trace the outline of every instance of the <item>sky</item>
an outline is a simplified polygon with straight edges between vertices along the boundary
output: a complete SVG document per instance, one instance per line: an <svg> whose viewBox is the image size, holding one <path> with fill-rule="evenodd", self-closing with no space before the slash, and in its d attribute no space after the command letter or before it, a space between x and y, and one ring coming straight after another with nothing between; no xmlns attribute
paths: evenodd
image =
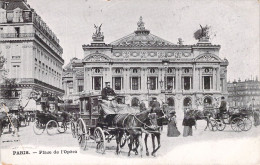
<svg viewBox="0 0 260 165"><path fill-rule="evenodd" d="M220 54L220 58L225 58L229 61L228 72L228 80L232 81L240 79L243 80L258 76L259 80L260 67L259 52L259 3L255 0L155 0L27 0L28 4L36 11L58 37L63 48L63 57L66 65L72 57L83 58L82 44L91 44L92 39L92 35L95 31L94 24L99 25L102 23L102 31L105 37L105 43L110 43L135 31L139 17L142 16L146 29L150 29L151 33L173 43L177 43L178 38L182 38L185 44L196 44L198 40L194 40L193 33L200 28L200 24L203 26L207 25L211 27L211 40L212 44L221 45Z"/></svg>

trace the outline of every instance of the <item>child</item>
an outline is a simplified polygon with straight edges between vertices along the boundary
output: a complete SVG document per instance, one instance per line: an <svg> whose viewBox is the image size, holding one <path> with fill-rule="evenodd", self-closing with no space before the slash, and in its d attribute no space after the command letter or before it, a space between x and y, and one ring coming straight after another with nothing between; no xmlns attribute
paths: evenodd
<svg viewBox="0 0 260 165"><path fill-rule="evenodd" d="M17 115L15 113L12 117L11 122L12 120L12 127L14 127L13 131L13 135L11 136L17 135L15 136L19 137L18 132L19 123L17 122L19 122L18 119Z"/></svg>

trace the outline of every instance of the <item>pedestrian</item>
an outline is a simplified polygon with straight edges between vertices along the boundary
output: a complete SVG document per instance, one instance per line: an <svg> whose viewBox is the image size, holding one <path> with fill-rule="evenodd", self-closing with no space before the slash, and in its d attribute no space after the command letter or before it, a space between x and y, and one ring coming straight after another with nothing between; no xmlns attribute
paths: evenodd
<svg viewBox="0 0 260 165"><path fill-rule="evenodd" d="M186 112L185 112L183 121L182 125L184 126L183 135L184 137L191 136L192 136L193 132L192 130L192 126L195 126L196 128L196 121L193 115L192 114L192 110L186 110Z"/></svg>
<svg viewBox="0 0 260 165"><path fill-rule="evenodd" d="M260 115L259 110L255 110L253 113L254 121L254 125L256 128L259 124L260 126Z"/></svg>
<svg viewBox="0 0 260 165"><path fill-rule="evenodd" d="M180 133L177 128L176 113L175 111L171 111L169 114L169 120L167 132L167 136L170 137L177 137L181 134Z"/></svg>
<svg viewBox="0 0 260 165"><path fill-rule="evenodd" d="M13 128L13 132L12 136L15 136L15 134L18 138L19 136L18 134L19 126L18 116L15 114L14 113L11 119Z"/></svg>
<svg viewBox="0 0 260 165"><path fill-rule="evenodd" d="M146 106L144 102L144 100L141 100L139 107L140 111L141 112L147 110L146 107Z"/></svg>

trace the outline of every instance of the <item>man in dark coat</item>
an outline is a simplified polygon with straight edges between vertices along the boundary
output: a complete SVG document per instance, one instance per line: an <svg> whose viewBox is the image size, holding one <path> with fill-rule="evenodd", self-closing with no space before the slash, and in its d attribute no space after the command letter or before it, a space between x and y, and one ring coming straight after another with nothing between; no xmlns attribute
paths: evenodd
<svg viewBox="0 0 260 165"><path fill-rule="evenodd" d="M160 104L157 100L157 98L153 98L153 101L151 105L152 111L160 110Z"/></svg>
<svg viewBox="0 0 260 165"><path fill-rule="evenodd" d="M222 117L224 113L228 112L227 111L227 104L225 100L225 97L222 96L221 99L221 104L220 104L218 117Z"/></svg>
<svg viewBox="0 0 260 165"><path fill-rule="evenodd" d="M102 99L108 100L108 96L116 96L116 94L112 88L110 88L110 82L105 82L106 86L106 87L102 89L101 93L102 95Z"/></svg>

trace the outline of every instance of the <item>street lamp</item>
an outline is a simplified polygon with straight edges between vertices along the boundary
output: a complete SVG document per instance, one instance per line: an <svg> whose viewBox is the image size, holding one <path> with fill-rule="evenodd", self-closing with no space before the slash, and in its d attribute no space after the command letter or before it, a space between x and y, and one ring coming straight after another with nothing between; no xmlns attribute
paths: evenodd
<svg viewBox="0 0 260 165"><path fill-rule="evenodd" d="M149 103L149 94L150 84L150 80L148 78L147 83L147 88L148 92L147 96L147 100Z"/></svg>
<svg viewBox="0 0 260 165"><path fill-rule="evenodd" d="M161 80L159 81L160 85L161 89L162 89L164 82L165 81Z"/></svg>

